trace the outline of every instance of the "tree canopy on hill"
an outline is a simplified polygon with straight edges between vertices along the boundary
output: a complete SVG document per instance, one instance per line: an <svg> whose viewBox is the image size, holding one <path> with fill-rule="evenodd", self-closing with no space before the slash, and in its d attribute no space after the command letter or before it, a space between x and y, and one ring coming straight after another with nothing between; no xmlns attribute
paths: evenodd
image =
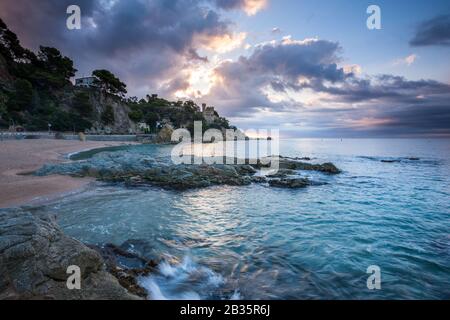
<svg viewBox="0 0 450 320"><path fill-rule="evenodd" d="M9 30L6 24L0 19L0 54L2 54L6 60L19 62L20 61L29 61L36 56L29 50L22 47L18 38L16 34Z"/></svg>
<svg viewBox="0 0 450 320"><path fill-rule="evenodd" d="M114 74L107 70L95 70L92 74L96 79L94 83L105 89L108 92L112 94L125 95L127 92L126 88L126 84L120 81Z"/></svg>
<svg viewBox="0 0 450 320"><path fill-rule="evenodd" d="M75 77L76 70L73 62L70 58L63 56L59 50L55 48L41 46L37 54L21 46L20 42L15 33L8 29L7 25L0 18L0 59L4 60L3 72L12 76L0 86L0 96L2 97L0 105L3 126L13 123L19 123L32 130L46 130L48 123L52 123L55 129L66 130L80 129L88 126L88 122L73 112L61 110L59 106L61 102L58 95L63 89L71 86L70 78Z"/></svg>
<svg viewBox="0 0 450 320"><path fill-rule="evenodd" d="M122 112L115 109L97 94L99 90L93 87L87 88L73 86L70 80L77 73L73 62L70 58L65 56L56 48L41 46L37 54L22 47L18 38L0 18L0 127L6 127L11 124L18 124L23 126L28 130L47 130L49 122L53 129L59 131L83 131L93 127L112 126L123 123ZM108 70L98 69L91 74L96 78L95 83L100 89L112 95L114 102L127 113L129 118L136 123L143 122L147 123L152 131L157 129L157 122L170 123L175 127L184 127L192 130L194 121L203 121L205 130L211 127L228 129L229 125L226 119L218 117L214 123L206 122L198 105L192 101L179 101L173 102L160 98L156 95L147 95L145 100L134 97L123 99L127 91L126 84Z"/></svg>

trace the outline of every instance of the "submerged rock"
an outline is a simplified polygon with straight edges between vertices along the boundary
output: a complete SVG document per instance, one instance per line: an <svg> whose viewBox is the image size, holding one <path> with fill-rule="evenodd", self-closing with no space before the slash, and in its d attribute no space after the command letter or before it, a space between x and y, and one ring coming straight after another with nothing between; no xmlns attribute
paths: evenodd
<svg viewBox="0 0 450 320"><path fill-rule="evenodd" d="M284 178L288 176L293 175L296 173L294 170L288 169L279 169L276 173L268 175L270 176L268 177L275 178Z"/></svg>
<svg viewBox="0 0 450 320"><path fill-rule="evenodd" d="M397 159L396 160L392 160L384 159L380 161L383 163L399 163L402 161Z"/></svg>
<svg viewBox="0 0 450 320"><path fill-rule="evenodd" d="M59 174L80 177L94 177L102 181L124 183L129 186L138 186L149 185L161 187L167 189L183 190L208 187L216 185L244 186L253 183L261 183L266 182L265 178L255 176L258 170L266 167L260 161L255 164L187 164L173 165L169 157L156 159L150 157L128 152L112 152L98 154L88 160L61 164L46 165L34 174L39 175ZM341 173L332 163L318 164L311 164L283 158L279 160L280 171L273 176L282 178L296 174L294 170L302 170L317 171L332 174ZM249 160L243 163L250 163Z"/></svg>
<svg viewBox="0 0 450 320"><path fill-rule="evenodd" d="M274 179L269 181L269 185L272 187L283 188L297 189L301 188L305 188L311 185L312 185L312 183L309 179L305 178L294 178L290 179Z"/></svg>
<svg viewBox="0 0 450 320"><path fill-rule="evenodd" d="M54 216L50 216L38 209L9 209L0 211L0 299L52 299L59 300L74 299L127 300L140 299L136 296L131 294L119 284L116 278L105 269L104 261L98 253L79 242L64 235L56 223ZM67 285L67 280L70 275L67 272L68 266L78 266L81 270L81 290L68 290Z"/></svg>
<svg viewBox="0 0 450 320"><path fill-rule="evenodd" d="M279 168L282 169L298 170L311 171L316 171L331 174L337 174L341 173L341 169L340 171L333 163L315 164L312 164L294 160L285 159L281 158L279 161Z"/></svg>
<svg viewBox="0 0 450 320"><path fill-rule="evenodd" d="M306 161L312 161L312 158L308 157L285 157L281 156L278 158L283 159L295 160Z"/></svg>
<svg viewBox="0 0 450 320"><path fill-rule="evenodd" d="M149 260L137 254L123 248L125 244L119 247L113 244L107 244L101 247L97 246L89 246L99 253L103 257L108 272L109 272L117 278L121 286L127 289L130 293L143 298L147 298L148 294L145 288L141 287L138 282L138 278L142 276L146 276L155 271L157 266L157 262L153 260Z"/></svg>

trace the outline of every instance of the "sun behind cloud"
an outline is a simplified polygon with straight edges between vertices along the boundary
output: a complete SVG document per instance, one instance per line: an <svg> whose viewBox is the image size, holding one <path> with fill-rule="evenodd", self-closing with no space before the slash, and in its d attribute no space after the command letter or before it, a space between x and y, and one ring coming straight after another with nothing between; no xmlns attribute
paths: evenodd
<svg viewBox="0 0 450 320"><path fill-rule="evenodd" d="M251 16L256 14L267 6L268 2L267 0L247 0L244 2L244 6L243 8L247 15Z"/></svg>
<svg viewBox="0 0 450 320"><path fill-rule="evenodd" d="M207 50L212 51L215 53L220 54L226 53L234 50L243 46L245 40L248 34L244 32L240 32L238 33L227 33L219 35L209 36L199 36L197 39L203 48Z"/></svg>

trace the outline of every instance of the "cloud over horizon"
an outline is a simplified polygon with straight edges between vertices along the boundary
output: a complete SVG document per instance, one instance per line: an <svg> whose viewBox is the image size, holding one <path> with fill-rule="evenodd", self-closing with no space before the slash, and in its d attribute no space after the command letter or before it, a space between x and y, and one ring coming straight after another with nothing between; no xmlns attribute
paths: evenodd
<svg viewBox="0 0 450 320"><path fill-rule="evenodd" d="M320 132L326 130L347 135L352 134L363 134L383 130L395 135L422 134L428 133L437 136L450 134L450 85L431 80L410 81L402 77L392 75L362 76L352 68L339 67L341 60L339 56L341 49L338 43L318 39L294 40L285 37L282 41L262 45L248 57L241 57L235 62L229 61L222 64L215 71L220 82L211 92L207 99L226 104L225 114L238 120L242 119L244 123L251 117L251 125L259 124L268 127L275 127L280 125L289 131L300 131L307 130Z"/></svg>

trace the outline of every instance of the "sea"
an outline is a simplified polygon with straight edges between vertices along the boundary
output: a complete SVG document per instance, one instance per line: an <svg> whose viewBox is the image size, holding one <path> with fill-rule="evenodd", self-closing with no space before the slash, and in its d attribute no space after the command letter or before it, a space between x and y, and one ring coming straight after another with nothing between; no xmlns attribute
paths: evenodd
<svg viewBox="0 0 450 320"><path fill-rule="evenodd" d="M322 183L303 189L277 189L264 184L254 184L247 186L221 186L185 191L170 191L154 187L128 188L122 185L99 183L87 190L46 205L45 210L54 213L66 234L86 243L98 245L109 243L123 246L144 257L161 261L155 272L138 280L147 291L149 299L247 300L342 299L450 299L450 139L289 139L280 141L280 154L289 157L309 157L313 163L333 162L343 174L329 175L313 172L302 172L303 176ZM134 152L145 155L158 156L169 154L174 146L140 145L93 151L79 155L79 160L101 152ZM374 287L374 275L380 284Z"/></svg>

